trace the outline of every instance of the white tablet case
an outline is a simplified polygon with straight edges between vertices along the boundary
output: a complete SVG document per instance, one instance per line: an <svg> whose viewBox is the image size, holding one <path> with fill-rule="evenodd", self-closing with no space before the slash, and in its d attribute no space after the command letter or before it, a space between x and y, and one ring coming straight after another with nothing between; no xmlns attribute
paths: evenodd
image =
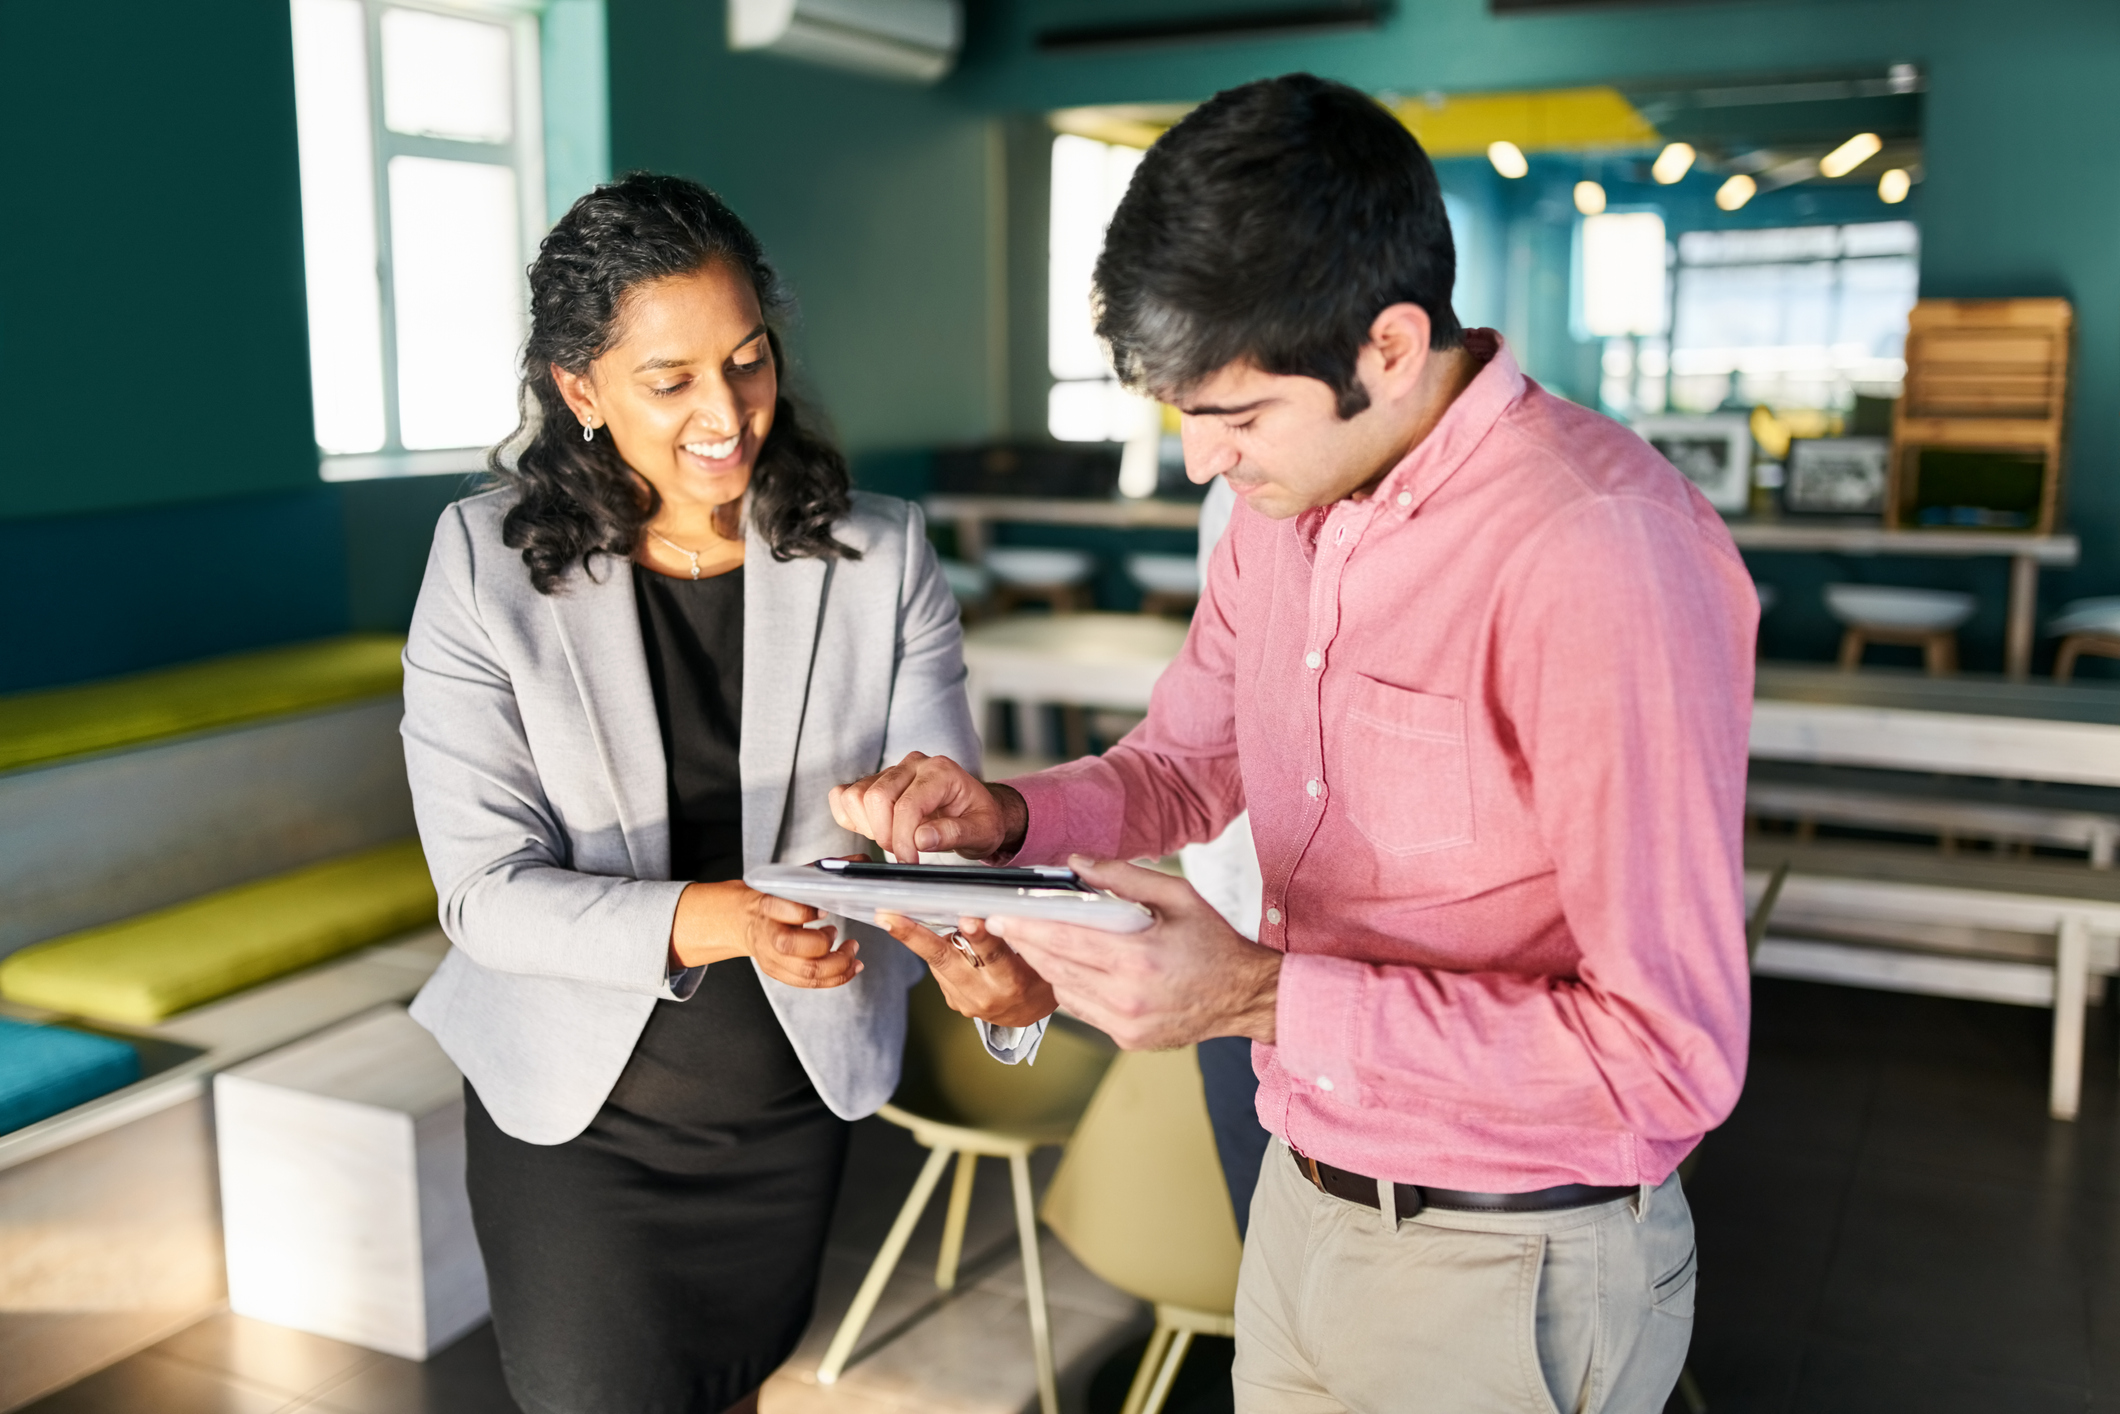
<svg viewBox="0 0 2120 1414"><path fill-rule="evenodd" d="M839 877L811 865L766 864L746 869L743 882L759 892L799 902L849 918L866 920L879 911L896 912L941 930L954 929L960 918L983 918L998 915L1070 922L1111 932L1131 933L1146 929L1154 918L1144 906L1101 891L1085 893L1057 882L1067 871L1055 870L1054 888L977 882L942 878L949 866L938 866L934 882Z"/></svg>

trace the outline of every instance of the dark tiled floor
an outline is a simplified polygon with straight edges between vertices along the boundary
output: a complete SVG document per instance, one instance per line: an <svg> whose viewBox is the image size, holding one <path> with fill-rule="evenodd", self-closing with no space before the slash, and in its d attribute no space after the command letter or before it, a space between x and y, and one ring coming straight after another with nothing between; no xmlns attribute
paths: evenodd
<svg viewBox="0 0 2120 1414"><path fill-rule="evenodd" d="M1699 1230L1703 1276L1692 1362L1713 1414L2046 1413L2120 1414L2120 1042L2109 1006L2093 1009L2082 1119L2065 1125L2044 1117L2049 1012L1763 979L1756 984L1752 1074L1736 1115L1705 1144L1690 1190ZM423 1365L225 1315L199 1325L31 1407L44 1414L511 1414L490 1330L482 1327ZM834 1233L870 1252L904 1189L902 1142L865 1126ZM1172 1414L1226 1410L1226 1349L1215 1345L1188 1375ZM1122 1351L1086 1388L1090 1410L1116 1409L1136 1353Z"/></svg>
<svg viewBox="0 0 2120 1414"><path fill-rule="evenodd" d="M2050 1012L1762 979L1756 983L1751 1079L1735 1116L1704 1145L1690 1190L1698 1225L1703 1275L1692 1363L1714 1414L1822 1414L1826 1411L2120 1411L2120 1097L2112 1007L2093 1009L2083 1114L2073 1125L2048 1120L2044 1108Z"/></svg>

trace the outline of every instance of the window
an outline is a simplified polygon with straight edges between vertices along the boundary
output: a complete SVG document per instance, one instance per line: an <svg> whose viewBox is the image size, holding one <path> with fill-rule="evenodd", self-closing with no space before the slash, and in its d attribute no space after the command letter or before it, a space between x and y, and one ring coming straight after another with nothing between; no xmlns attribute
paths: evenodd
<svg viewBox="0 0 2120 1414"><path fill-rule="evenodd" d="M1132 441L1159 424L1156 406L1119 388L1093 330L1090 303L1093 274L1108 224L1143 154L1138 150L1065 133L1055 137L1052 150L1049 261L1049 369L1055 381L1049 393L1048 430L1055 439L1066 441Z"/></svg>
<svg viewBox="0 0 2120 1414"><path fill-rule="evenodd" d="M1668 255L1664 217L1655 211L1606 212L1581 218L1577 226L1574 324L1578 338L1603 339L1599 396L1604 409L1617 416L1661 412L1666 402L1662 375L1667 371Z"/></svg>
<svg viewBox="0 0 2120 1414"><path fill-rule="evenodd" d="M524 257L545 226L536 15L528 9L492 4L402 4L371 0L291 0L315 429L327 479L474 468L479 450L509 434L517 422L517 361L525 329Z"/></svg>
<svg viewBox="0 0 2120 1414"><path fill-rule="evenodd" d="M1712 410L1734 394L1740 402L1829 409L1850 407L1854 393L1896 398L1904 377L1904 337L1918 286L1918 231L1913 223L1901 221L1829 226L1687 232L1679 238L1670 399L1684 410Z"/></svg>

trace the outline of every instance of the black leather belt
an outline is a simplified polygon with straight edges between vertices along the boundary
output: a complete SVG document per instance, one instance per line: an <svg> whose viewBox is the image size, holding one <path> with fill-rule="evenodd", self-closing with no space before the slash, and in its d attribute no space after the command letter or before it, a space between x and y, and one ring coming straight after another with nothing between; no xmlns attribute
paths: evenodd
<svg viewBox="0 0 2120 1414"><path fill-rule="evenodd" d="M1523 1193L1482 1193L1394 1183L1396 1216L1402 1219L1414 1215L1425 1207L1468 1212L1540 1212L1588 1206L1638 1194L1639 1188L1569 1184ZM1301 1155L1291 1147L1289 1151L1303 1177L1326 1194L1374 1209L1379 1208L1378 1181Z"/></svg>

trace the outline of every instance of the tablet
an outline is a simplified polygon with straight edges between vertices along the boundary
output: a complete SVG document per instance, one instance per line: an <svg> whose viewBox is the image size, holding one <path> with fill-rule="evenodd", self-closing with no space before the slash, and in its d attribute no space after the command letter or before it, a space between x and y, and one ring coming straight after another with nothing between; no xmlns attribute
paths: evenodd
<svg viewBox="0 0 2120 1414"><path fill-rule="evenodd" d="M758 891L864 921L880 910L898 913L940 929L953 929L960 918L1002 915L1072 922L1111 932L1138 932L1154 921L1146 907L1092 887L1067 868L895 864L829 859L807 865L769 864L746 869L743 882Z"/></svg>

